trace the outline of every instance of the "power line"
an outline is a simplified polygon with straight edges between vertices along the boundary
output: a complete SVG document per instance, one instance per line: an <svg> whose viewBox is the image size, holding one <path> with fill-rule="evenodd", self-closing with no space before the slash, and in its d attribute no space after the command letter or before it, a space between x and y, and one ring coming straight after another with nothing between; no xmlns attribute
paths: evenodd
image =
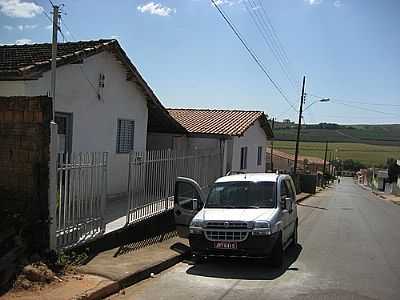
<svg viewBox="0 0 400 300"><path fill-rule="evenodd" d="M400 104L396 104L388 103L390 104L384 103L375 103L363 101L359 101L345 100L334 98L329 98L331 99L339 102L359 104L367 105L386 106L400 107ZM316 98L324 98L319 96L311 94L307 94L309 95Z"/></svg>
<svg viewBox="0 0 400 300"><path fill-rule="evenodd" d="M283 98L290 106L293 110L297 112L297 110L289 100L282 90L278 85L271 77L267 71L265 67L260 60L256 55L249 47L244 39L238 30L230 19L216 3L215 0L211 0L213 4L225 21L229 26L236 36L240 41L252 58L273 85Z"/></svg>
<svg viewBox="0 0 400 300"><path fill-rule="evenodd" d="M361 107L354 105L344 103L337 101L333 100L336 102L341 105L358 109L366 111L378 113L382 114L389 115L399 116L399 114L387 112L382 111L378 110L372 109Z"/></svg>
<svg viewBox="0 0 400 300"><path fill-rule="evenodd" d="M263 1L257 0L259 5L264 13L265 16L268 23L277 42L278 46L283 54L283 56L286 60L289 65L290 65L290 61L288 56L282 44L274 27L262 2Z"/></svg>
<svg viewBox="0 0 400 300"><path fill-rule="evenodd" d="M78 64L80 70L83 76L88 83L91 87L95 93L97 97L99 97L99 93L95 85L91 82L83 68L81 64ZM61 23L65 28L66 28L73 38L75 38L73 34L70 30L66 25L64 20L61 18L60 17ZM65 37L65 36L62 31L61 27L59 27L60 32L61 32L63 37ZM71 42L70 40L65 38L68 41L66 42Z"/></svg>
<svg viewBox="0 0 400 300"><path fill-rule="evenodd" d="M398 113L394 113L377 110L363 107L351 104L346 103L340 100L338 100L334 98L329 98L332 102L336 102L337 104L349 107L355 108L361 110L378 113L388 115L400 116L399 115ZM318 98L319 98L319 96L310 94L307 94Z"/></svg>
<svg viewBox="0 0 400 300"><path fill-rule="evenodd" d="M300 85L300 82L296 83L296 80L292 79L297 77L293 75L292 70L290 66L291 64L288 56L282 44L277 32L274 27L262 2L262 1L258 0L251 0L252 2L254 1L254 8L255 12L259 14L271 38L271 41L275 48L278 54L286 68L285 69L289 76L290 80L294 86ZM258 5L257 6L256 2L257 1Z"/></svg>
<svg viewBox="0 0 400 300"><path fill-rule="evenodd" d="M57 24L57 29L59 33L60 33L62 37L64 42L65 42L66 38L64 34L61 30L61 28L59 24ZM50 22L53 23L53 22L51 18L47 12L45 11L43 11L43 13ZM61 21L61 16L60 19Z"/></svg>
<svg viewBox="0 0 400 300"><path fill-rule="evenodd" d="M268 27L263 16L264 15L259 14L257 7L252 0L243 1L243 5L253 21L267 46L270 50L278 63L282 71L291 85L296 88L285 67L285 62L281 54L274 43L271 32L270 32Z"/></svg>

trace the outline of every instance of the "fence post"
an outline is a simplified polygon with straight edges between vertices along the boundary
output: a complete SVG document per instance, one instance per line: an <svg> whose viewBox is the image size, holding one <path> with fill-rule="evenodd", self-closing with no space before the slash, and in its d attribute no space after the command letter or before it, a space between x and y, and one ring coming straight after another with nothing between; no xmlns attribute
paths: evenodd
<svg viewBox="0 0 400 300"><path fill-rule="evenodd" d="M132 180L134 180L132 177L132 167L133 169L132 162L133 150L129 153L128 168L128 203L126 219L126 227L130 222L130 216L132 207L133 189L132 184Z"/></svg>
<svg viewBox="0 0 400 300"><path fill-rule="evenodd" d="M173 168L169 168L171 167L171 149L167 149L166 153L165 151L166 167L166 172L165 177L166 182L165 195L165 210L168 210L169 206L169 194L170 180L171 180L168 175L172 172L169 171Z"/></svg>
<svg viewBox="0 0 400 300"><path fill-rule="evenodd" d="M49 156L49 165L48 163L49 171L49 181L48 196L49 218L49 246L50 250L57 250L57 238L56 234L57 220L56 212L57 208L57 160L58 144L57 125L54 121L50 121L50 133Z"/></svg>
<svg viewBox="0 0 400 300"><path fill-rule="evenodd" d="M107 176L108 162L108 152L104 152L102 156L102 169L103 167L102 174L102 185L103 185L102 189L101 202L100 206L101 224L101 232L105 232L105 212L107 197L107 190L108 180Z"/></svg>

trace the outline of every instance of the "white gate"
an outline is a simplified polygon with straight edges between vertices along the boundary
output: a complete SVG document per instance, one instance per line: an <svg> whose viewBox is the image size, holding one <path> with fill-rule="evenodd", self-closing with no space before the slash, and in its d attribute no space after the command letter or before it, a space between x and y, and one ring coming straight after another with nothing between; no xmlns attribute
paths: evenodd
<svg viewBox="0 0 400 300"><path fill-rule="evenodd" d="M173 197L175 180L179 176L188 177L197 181L206 193L210 186L222 173L222 152L216 149L208 150L198 150L188 153L177 152L169 150L164 150L141 152L131 152L129 161L128 200L127 224L133 223L172 208L173 206Z"/></svg>
<svg viewBox="0 0 400 300"><path fill-rule="evenodd" d="M58 154L57 165L57 194L56 217L56 240L58 249L75 245L81 242L89 240L103 233L105 228L104 219L104 208L106 199L107 185L107 167L108 153L103 153L90 152L86 153L62 153Z"/></svg>

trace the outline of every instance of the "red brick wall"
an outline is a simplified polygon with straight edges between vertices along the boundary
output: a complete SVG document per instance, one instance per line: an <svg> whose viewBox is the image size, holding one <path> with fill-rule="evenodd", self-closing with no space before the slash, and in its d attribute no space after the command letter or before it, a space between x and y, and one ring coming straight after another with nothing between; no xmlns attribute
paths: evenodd
<svg viewBox="0 0 400 300"><path fill-rule="evenodd" d="M28 252L39 252L48 247L49 232L48 227L48 169L50 136L51 102L50 98L44 96L40 97L0 97L0 232L0 236L9 236L10 231L16 232L12 235L13 241L17 239L23 242ZM0 251L0 257L8 250L3 247ZM8 240L11 247L13 243Z"/></svg>

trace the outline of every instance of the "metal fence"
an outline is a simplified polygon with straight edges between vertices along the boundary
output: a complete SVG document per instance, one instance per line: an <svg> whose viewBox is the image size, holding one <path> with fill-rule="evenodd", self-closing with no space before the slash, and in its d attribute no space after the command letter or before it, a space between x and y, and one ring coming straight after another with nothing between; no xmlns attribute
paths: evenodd
<svg viewBox="0 0 400 300"><path fill-rule="evenodd" d="M215 149L210 150L198 150L186 153L169 150L164 150L141 152L131 152L129 162L128 197L127 225L129 224L151 216L173 207L173 197L175 180L179 176L188 177L197 181L206 193L209 187L222 173L222 151Z"/></svg>
<svg viewBox="0 0 400 300"><path fill-rule="evenodd" d="M93 238L104 232L104 208L106 199L107 185L107 173L108 153L86 152L88 153L62 153L58 154L57 165L57 194L56 217L56 230L57 248L64 248Z"/></svg>

